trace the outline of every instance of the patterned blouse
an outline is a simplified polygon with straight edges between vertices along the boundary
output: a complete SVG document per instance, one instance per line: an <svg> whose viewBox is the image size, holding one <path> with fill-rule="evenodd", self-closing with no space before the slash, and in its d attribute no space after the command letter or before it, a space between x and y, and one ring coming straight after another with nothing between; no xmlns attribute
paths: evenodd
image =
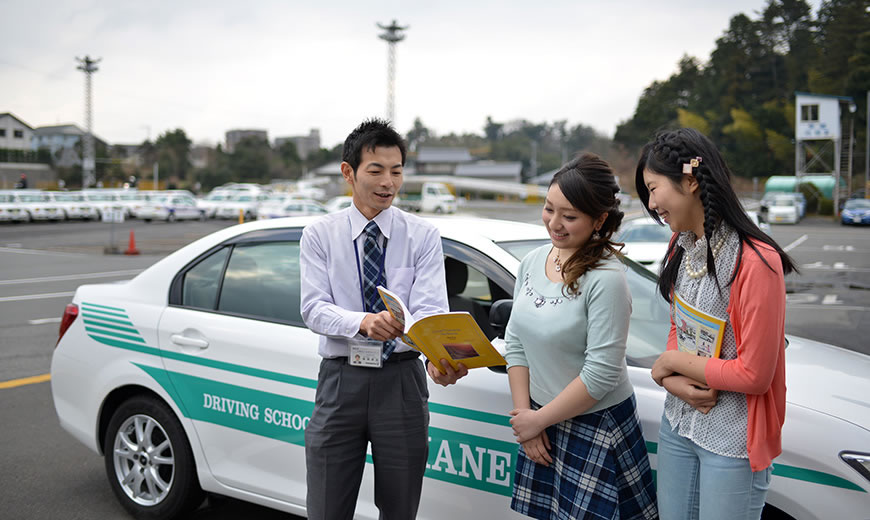
<svg viewBox="0 0 870 520"><path fill-rule="evenodd" d="M717 243L725 232L725 242L714 260L721 294L712 275L707 274L699 278L691 278L686 274L685 263L689 262L693 270L699 270L706 262L706 236L696 241L694 232L681 232L677 244L685 250L674 289L683 300L704 312L727 321L719 358L726 360L737 359L737 348L734 332L727 313L730 297L730 288L727 284L733 273L738 256L739 237L733 229L724 222L713 234L713 244ZM675 432L705 449L718 455L737 458L748 458L747 445L747 403L745 393L720 391L717 404L706 414L701 413L685 402L669 393L665 401L664 413ZM670 315L674 318L673 304Z"/></svg>

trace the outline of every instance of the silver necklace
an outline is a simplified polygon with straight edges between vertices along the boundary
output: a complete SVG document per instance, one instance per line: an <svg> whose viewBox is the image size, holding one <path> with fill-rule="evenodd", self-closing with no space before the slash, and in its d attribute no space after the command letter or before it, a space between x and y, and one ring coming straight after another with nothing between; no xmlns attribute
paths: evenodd
<svg viewBox="0 0 870 520"><path fill-rule="evenodd" d="M534 289L530 281L530 273L528 272L524 275L523 286L524 291L527 296L534 298L533 302L536 308L540 308L548 303L554 306L558 305L564 302L565 300L570 301L574 300L579 294L573 295L554 297L548 297L541 294Z"/></svg>

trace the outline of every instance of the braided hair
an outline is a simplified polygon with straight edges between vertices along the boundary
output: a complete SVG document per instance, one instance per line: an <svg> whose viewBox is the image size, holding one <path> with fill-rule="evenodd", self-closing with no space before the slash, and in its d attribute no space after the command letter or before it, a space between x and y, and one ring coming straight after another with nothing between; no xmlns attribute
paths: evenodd
<svg viewBox="0 0 870 520"><path fill-rule="evenodd" d="M704 235L706 239L706 259L707 271L719 285L711 244L714 232L721 222L726 222L737 231L740 243L737 264L727 285L732 284L739 270L743 246L747 243L770 269L770 267L750 239L769 245L779 254L784 274L796 272L797 268L793 261L773 239L759 229L746 214L731 184L731 172L717 148L708 138L695 129L683 128L677 130L660 132L653 140L644 146L636 169L635 188L648 214L657 222L662 223L657 213L648 209L650 194L642 176L645 170L668 177L678 191L682 192L681 182L684 175L689 173L697 180L704 216ZM683 249L672 239L665 256L659 280L659 291L667 301L671 303L671 295L682 259Z"/></svg>
<svg viewBox="0 0 870 520"><path fill-rule="evenodd" d="M575 209L596 219L606 212L607 216L598 232L598 236L594 235L562 264L562 275L565 285L562 289L566 296L579 294L579 278L588 271L597 268L605 257L613 254L618 255L623 244L611 241L612 237L621 224L624 214L619 208L620 201L617 196L619 189L616 179L608 163L593 153L584 153L562 166L550 182L550 186L557 184L565 197Z"/></svg>

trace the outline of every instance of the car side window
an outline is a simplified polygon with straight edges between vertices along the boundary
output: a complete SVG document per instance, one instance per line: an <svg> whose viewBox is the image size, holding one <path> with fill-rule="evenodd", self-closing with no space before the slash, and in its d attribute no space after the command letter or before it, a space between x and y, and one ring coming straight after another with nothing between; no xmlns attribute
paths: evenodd
<svg viewBox="0 0 870 520"><path fill-rule="evenodd" d="M657 276L641 266L630 261L626 260L626 279L631 295L632 310L627 345L626 356L628 365L651 368L653 363L666 348L670 323L670 315L669 306L659 292L656 282Z"/></svg>
<svg viewBox="0 0 870 520"><path fill-rule="evenodd" d="M300 301L299 243L295 241L281 241L236 245L233 249L226 270L220 292L217 311L273 321L301 324Z"/></svg>
<svg viewBox="0 0 870 520"><path fill-rule="evenodd" d="M224 248L204 259L185 274L183 282L182 301L183 306L207 309L214 309L220 285L220 278L229 248Z"/></svg>
<svg viewBox="0 0 870 520"><path fill-rule="evenodd" d="M461 311L468 312L473 317L484 333L490 339L496 338L496 333L490 324L489 317L489 312L493 302L502 299L510 299L510 294L478 269L476 264L472 265L463 260L472 260L468 258L459 259L447 254L444 259L445 265L445 273L449 307L450 311Z"/></svg>

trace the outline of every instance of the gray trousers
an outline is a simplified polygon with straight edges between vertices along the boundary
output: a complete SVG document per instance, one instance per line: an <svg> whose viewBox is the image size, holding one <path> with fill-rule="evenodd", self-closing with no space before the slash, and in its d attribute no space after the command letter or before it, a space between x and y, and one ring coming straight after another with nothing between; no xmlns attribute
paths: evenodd
<svg viewBox="0 0 870 520"><path fill-rule="evenodd" d="M343 358L322 360L319 372L314 411L305 432L305 445L307 472L307 515L312 520L352 520L366 460L366 448L370 441L375 477L375 502L382 520L409 520L416 517L428 453L428 392L425 369L419 359L385 363L382 369L349 366Z"/></svg>

